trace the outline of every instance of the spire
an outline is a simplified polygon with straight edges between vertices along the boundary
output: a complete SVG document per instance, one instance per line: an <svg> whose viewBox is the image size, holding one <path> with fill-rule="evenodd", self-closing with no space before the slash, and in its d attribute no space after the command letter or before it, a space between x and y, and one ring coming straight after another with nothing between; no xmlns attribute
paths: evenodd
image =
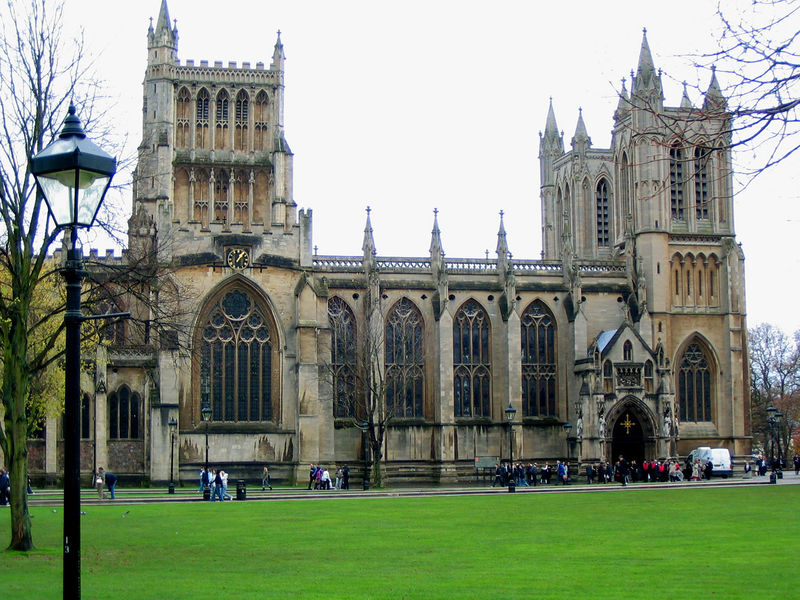
<svg viewBox="0 0 800 600"><path fill-rule="evenodd" d="M277 30L277 37L272 58L272 62L270 66L271 70L283 71L285 58L284 47L281 40L281 31Z"/></svg>
<svg viewBox="0 0 800 600"><path fill-rule="evenodd" d="M498 238L496 250L498 257L498 271L504 272L507 265L508 264L509 252L506 233L503 220L504 213L501 209L500 214L500 224L498 234Z"/></svg>
<svg viewBox="0 0 800 600"><path fill-rule="evenodd" d="M432 232L431 244L429 250L432 260L438 260L445 254L442 247L440 230L438 224L438 209L434 208L434 222Z"/></svg>
<svg viewBox="0 0 800 600"><path fill-rule="evenodd" d="M173 61L177 60L178 29L176 23L170 28L170 18L166 0L162 0L158 18L157 18L155 30L153 29L152 18L148 30L148 49L155 51L150 53L150 61L156 63ZM158 49L168 49L170 52L157 52Z"/></svg>
<svg viewBox="0 0 800 600"><path fill-rule="evenodd" d="M574 136L571 141L572 149L579 152L587 150L591 145L591 140L588 135L582 115L582 108L579 108L579 115Z"/></svg>
<svg viewBox="0 0 800 600"><path fill-rule="evenodd" d="M656 73L655 67L647 38L647 31L643 28L643 33L642 42L640 50L639 59L632 92L637 94L641 94L646 90L653 90L658 91L660 96L661 87L660 74Z"/></svg>
<svg viewBox="0 0 800 600"><path fill-rule="evenodd" d="M546 153L555 156L561 156L564 152L563 143L563 139L559 132L554 112L552 98L551 96L548 110L544 135L540 134L540 157Z"/></svg>
<svg viewBox="0 0 800 600"><path fill-rule="evenodd" d="M703 107L704 110L724 110L727 106L726 100L722 93L720 86L716 77L716 67L712 65L711 69L712 73L710 84L705 96Z"/></svg>
<svg viewBox="0 0 800 600"><path fill-rule="evenodd" d="M688 95L686 82L684 80L683 85L683 93L681 101L680 107L686 109L692 109L693 107L691 100Z"/></svg>
<svg viewBox="0 0 800 600"><path fill-rule="evenodd" d="M373 235L373 231L370 218L371 207L366 208L367 217L364 232L364 240L362 246L365 268L374 268L375 263L376 250Z"/></svg>
<svg viewBox="0 0 800 600"><path fill-rule="evenodd" d="M615 120L621 120L627 115L630 109L630 100L626 86L626 78L621 78L621 90L619 94L619 99L616 111L615 110L614 116Z"/></svg>

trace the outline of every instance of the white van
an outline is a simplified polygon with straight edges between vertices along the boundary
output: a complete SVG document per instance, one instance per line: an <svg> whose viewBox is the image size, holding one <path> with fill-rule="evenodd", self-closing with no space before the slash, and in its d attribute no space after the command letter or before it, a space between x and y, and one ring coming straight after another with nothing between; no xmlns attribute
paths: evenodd
<svg viewBox="0 0 800 600"><path fill-rule="evenodd" d="M710 458L713 466L712 475L719 476L725 478L733 475L733 469L731 456L729 450L725 448L698 447L690 452L687 458L687 465L692 465L695 459L699 459L704 467Z"/></svg>

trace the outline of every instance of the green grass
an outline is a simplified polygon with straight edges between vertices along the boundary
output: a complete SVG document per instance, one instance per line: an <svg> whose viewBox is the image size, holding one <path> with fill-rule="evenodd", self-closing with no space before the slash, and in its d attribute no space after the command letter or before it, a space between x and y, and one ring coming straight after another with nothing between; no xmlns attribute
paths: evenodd
<svg viewBox="0 0 800 600"><path fill-rule="evenodd" d="M737 488L659 490L555 494L500 494L480 497L347 499L295 501L86 506L82 524L82 586L84 598L185 598L206 597L265 598L652 598L791 598L797 595L795 547L800 536L800 521L796 516L800 486L744 486ZM38 550L28 554L0 552L3 598L61 598L61 508L33 507L34 537ZM9 540L9 515L0 512L0 544Z"/></svg>

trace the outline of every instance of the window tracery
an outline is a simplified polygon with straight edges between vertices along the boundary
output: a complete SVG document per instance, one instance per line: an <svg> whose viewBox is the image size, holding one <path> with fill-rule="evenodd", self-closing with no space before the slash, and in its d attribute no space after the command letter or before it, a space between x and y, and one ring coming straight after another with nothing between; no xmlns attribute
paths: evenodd
<svg viewBox="0 0 800 600"><path fill-rule="evenodd" d="M410 300L403 298L394 305L388 314L385 325L385 363L387 387L386 395L387 407L396 417L419 418L423 417L424 381L423 336L423 320L418 310Z"/></svg>
<svg viewBox="0 0 800 600"><path fill-rule="evenodd" d="M697 342L693 342L686 349L679 363L677 390L680 410L680 421L699 422L707 422L712 420L712 386L711 371L709 361L702 347Z"/></svg>
<svg viewBox="0 0 800 600"><path fill-rule="evenodd" d="M670 188L671 210L672 220L685 221L684 177L683 168L684 155L683 157L683 149L676 143L670 147Z"/></svg>
<svg viewBox="0 0 800 600"><path fill-rule="evenodd" d="M187 88L182 87L177 96L176 125L176 147L181 148L185 148L190 146L190 131L191 109L191 96Z"/></svg>
<svg viewBox="0 0 800 600"><path fill-rule="evenodd" d="M108 396L109 412L109 439L140 439L140 419L141 401L139 393L131 392L129 387L123 384L119 389Z"/></svg>
<svg viewBox="0 0 800 600"><path fill-rule="evenodd" d="M238 151L244 152L248 150L249 125L249 97L245 90L240 90L236 98L235 115L235 136L234 149Z"/></svg>
<svg viewBox="0 0 800 600"><path fill-rule="evenodd" d="M273 380L277 362L273 358L275 334L267 311L259 305L251 295L242 289L232 289L220 297L213 305L201 325L199 373L200 401L211 408L213 421L242 422L269 421L273 419Z"/></svg>
<svg viewBox="0 0 800 600"><path fill-rule="evenodd" d="M490 333L488 313L474 300L468 300L456 313L453 324L454 405L455 417L490 417L491 385Z"/></svg>
<svg viewBox="0 0 800 600"><path fill-rule="evenodd" d="M598 247L608 247L610 243L609 210L608 183L605 178L601 178L596 187L596 241Z"/></svg>
<svg viewBox="0 0 800 600"><path fill-rule="evenodd" d="M204 88L198 92L196 101L195 124L195 147L203 149L210 149L209 119L209 114L210 96L207 90Z"/></svg>
<svg viewBox="0 0 800 600"><path fill-rule="evenodd" d="M522 371L522 394L523 416L556 416L556 356L555 325L552 317L544 305L537 299L524 312L521 319Z"/></svg>
<svg viewBox="0 0 800 600"><path fill-rule="evenodd" d="M345 301L338 297L332 297L328 303L328 314L331 331L331 354L330 359L332 383L334 417L356 417L356 338L355 317L352 311Z"/></svg>
<svg viewBox="0 0 800 600"><path fill-rule="evenodd" d="M217 95L216 100L215 139L215 149L229 149L229 98L228 94L225 90L221 90Z"/></svg>
<svg viewBox="0 0 800 600"><path fill-rule="evenodd" d="M263 151L269 149L268 140L268 123L269 119L268 110L269 106L267 93L262 90L257 94L254 107L254 150L259 151Z"/></svg>

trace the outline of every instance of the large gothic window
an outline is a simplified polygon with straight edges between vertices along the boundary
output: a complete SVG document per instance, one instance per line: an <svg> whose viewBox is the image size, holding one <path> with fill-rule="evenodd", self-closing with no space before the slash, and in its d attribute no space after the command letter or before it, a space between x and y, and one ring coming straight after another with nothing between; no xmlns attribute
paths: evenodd
<svg viewBox="0 0 800 600"><path fill-rule="evenodd" d="M698 221L709 219L709 208L710 204L709 189L709 165L711 158L711 152L709 148L697 147L694 151L694 165L695 171L694 175L695 189L696 217Z"/></svg>
<svg viewBox="0 0 800 600"><path fill-rule="evenodd" d="M423 323L421 315L418 310L410 300L403 298L395 304L389 312L385 325L385 339L386 399L388 408L396 417L419 418L423 417L424 375L423 344Z"/></svg>
<svg viewBox="0 0 800 600"><path fill-rule="evenodd" d="M210 96L207 90L204 88L198 92L196 102L195 125L195 147L205 149L210 148L209 119L209 110Z"/></svg>
<svg viewBox="0 0 800 600"><path fill-rule="evenodd" d="M229 96L225 90L221 90L217 95L216 99L215 132L215 149L229 149L229 144L228 136L229 134Z"/></svg>
<svg viewBox="0 0 800 600"><path fill-rule="evenodd" d="M356 413L356 353L355 316L347 304L340 297L332 297L328 304L328 314L331 331L331 345L330 370L333 398L334 417L354 417Z"/></svg>
<svg viewBox="0 0 800 600"><path fill-rule="evenodd" d="M596 239L598 247L608 247L610 243L609 222L609 196L608 191L609 187L606 179L602 178L598 183L596 189Z"/></svg>
<svg viewBox="0 0 800 600"><path fill-rule="evenodd" d="M275 337L269 316L245 290L233 289L221 296L213 305L201 327L200 350L200 400L211 408L213 421L244 422L273 421L273 380L278 364L274 359Z"/></svg>
<svg viewBox="0 0 800 600"><path fill-rule="evenodd" d="M176 147L181 148L185 148L190 146L190 130L191 108L191 97L188 89L184 87L179 92L177 98L176 123Z"/></svg>
<svg viewBox="0 0 800 600"><path fill-rule="evenodd" d="M140 423L141 407L141 401L138 393L132 393L128 385L122 385L119 389L108 396L109 414L109 439L139 439L141 431Z"/></svg>
<svg viewBox="0 0 800 600"><path fill-rule="evenodd" d="M556 355L555 326L552 316L541 302L535 300L524 312L521 319L522 383L523 416L554 416L556 412Z"/></svg>
<svg viewBox="0 0 800 600"><path fill-rule="evenodd" d="M670 184L671 214L673 220L684 221L685 217L684 183L683 162L684 160L683 149L676 143L670 147L670 161L669 165L670 171Z"/></svg>
<svg viewBox="0 0 800 600"><path fill-rule="evenodd" d="M244 152L248 150L248 140L249 98L248 94L242 89L236 97L235 114L235 150Z"/></svg>
<svg viewBox="0 0 800 600"><path fill-rule="evenodd" d="M254 108L254 150L259 151L263 151L269 149L268 138L268 97L265 91L260 91L256 97Z"/></svg>
<svg viewBox="0 0 800 600"><path fill-rule="evenodd" d="M490 417L491 384L490 333L488 313L475 301L470 299L456 313L453 324L454 409L456 417Z"/></svg>
<svg viewBox="0 0 800 600"><path fill-rule="evenodd" d="M688 346L679 363L677 391L680 409L680 421L699 422L712 421L711 401L712 393L712 386L710 362L700 345L697 343L693 343Z"/></svg>

